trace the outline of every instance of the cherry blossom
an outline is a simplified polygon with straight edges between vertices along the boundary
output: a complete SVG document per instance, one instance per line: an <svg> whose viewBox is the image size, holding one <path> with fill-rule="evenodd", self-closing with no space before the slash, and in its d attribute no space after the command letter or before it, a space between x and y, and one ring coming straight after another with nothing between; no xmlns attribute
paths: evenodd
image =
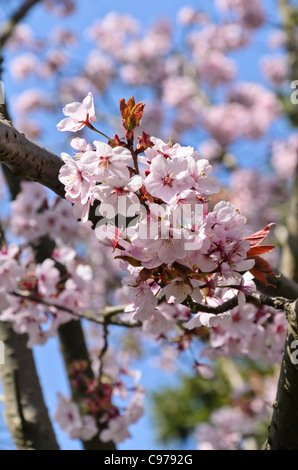
<svg viewBox="0 0 298 470"><path fill-rule="evenodd" d="M57 125L57 129L61 131L67 131L76 132L81 129L86 125L90 125L90 122L96 121L96 118L94 105L93 96L91 92L89 92L82 102L83 103L75 102L69 104L63 108L63 114L69 117L64 119Z"/></svg>
<svg viewBox="0 0 298 470"><path fill-rule="evenodd" d="M84 417L81 417L78 407L76 404L67 400L59 393L58 396L58 406L54 416L55 421L57 421L62 430L63 430L68 434L70 438L74 439L78 439L89 440L93 438L98 432L98 428L94 419L90 414Z"/></svg>
<svg viewBox="0 0 298 470"><path fill-rule="evenodd" d="M38 287L39 293L45 296L49 296L54 293L56 293L56 286L59 280L60 275L58 269L54 267L55 263L52 259L46 259L41 265L37 266L35 273L38 281Z"/></svg>
<svg viewBox="0 0 298 470"><path fill-rule="evenodd" d="M89 440L100 433L100 441L120 443L131 436L129 428L144 414L145 391L139 383L139 373L130 369L129 363L145 337L161 350L157 363L176 371L182 351L192 356L194 371L209 380L215 371L204 361L237 355L271 364L280 360L287 327L284 313L246 301L247 295L256 292L254 276L258 278L258 262L250 234L273 221L282 221L284 205L288 197L288 179L293 177L297 160L297 135L271 140L271 127L282 115L282 108L275 90L254 82L236 82L237 75L244 72L237 62L238 53L254 42L254 32L264 24L266 17L261 0L216 0L224 20L213 22L205 13L185 5L177 14L188 55L182 54L174 40L175 29L166 18L145 29L130 15L111 12L88 27L87 35L92 45L77 76L64 75L73 65L68 49L76 44L76 34L63 27L48 34L48 48L43 39L34 39L33 32L24 25L17 25L7 44L14 51L23 43L28 51L12 58L9 67L13 78L24 81L33 74L40 80L58 78L56 92L62 103L68 103L63 109L64 119L56 126L59 131L80 132L86 126L102 135L102 140L88 141L84 133L70 142L71 150L61 154L63 164L58 178L65 188L65 201L48 195L46 190L27 181L21 183L21 191L11 205L12 217L9 223L1 221L0 274L0 320L11 322L14 332L28 335L28 348L43 344L56 335L60 325L88 315L96 317L90 335L93 378L88 377L80 364L74 365L74 384L83 391L81 407L59 394L55 420L71 439ZM253 433L255 419L266 415L264 397L213 412L209 422L197 426L198 449L236 449L246 445L245 433ZM36 89L28 89L13 100L17 126L32 138L42 137L42 127L28 115L38 110L51 112L56 109L52 98ZM119 79L152 99L143 114L144 103L139 109L128 108L131 127L106 112L106 92L115 92ZM289 65L283 55L271 55L259 61L262 71L270 86L281 87L286 83ZM246 144L261 139L268 153L266 162L254 160L263 173L245 167L237 146L243 138ZM115 324L130 327L131 350L114 349L108 338ZM69 15L76 9L74 0L47 0L46 7L57 15ZM101 104L100 123L114 128L111 139L92 126L96 118L93 93L97 93ZM103 312L110 300L125 305L122 312L105 318ZM220 306L234 298L239 305L219 314L203 311ZM38 262L35 255L45 236L50 237L46 258ZM286 46L284 32L275 32L270 47ZM215 178L232 168L229 191ZM264 260L263 283L267 283L268 263ZM237 400L244 390L233 390L232 399ZM193 354L194 344L200 339L200 351ZM189 138L195 147L183 145ZM277 261L278 253L266 259ZM169 141L154 136L171 136ZM277 230L281 242L285 235ZM121 285L115 292L109 288Z"/></svg>
<svg viewBox="0 0 298 470"><path fill-rule="evenodd" d="M165 159L162 155L158 155L153 159L150 169L150 175L148 175L144 182L147 191L152 195L158 197L168 203L177 194L188 188L189 184L186 178L188 175L188 168L187 161L184 159L175 158L174 162L168 159Z"/></svg>
<svg viewBox="0 0 298 470"><path fill-rule="evenodd" d="M95 176L97 181L101 182L105 180L110 176L116 176L124 178L124 177L129 178L129 172L127 165L132 161L132 156L129 150L122 147L117 147L113 148L109 145L98 141L94 141L94 145L97 151L87 151L83 156L81 162L84 168L89 175Z"/></svg>

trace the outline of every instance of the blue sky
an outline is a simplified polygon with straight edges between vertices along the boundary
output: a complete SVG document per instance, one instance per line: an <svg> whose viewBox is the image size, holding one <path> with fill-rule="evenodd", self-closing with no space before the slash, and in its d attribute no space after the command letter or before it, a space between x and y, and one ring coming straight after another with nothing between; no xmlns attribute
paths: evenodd
<svg viewBox="0 0 298 470"><path fill-rule="evenodd" d="M152 0L151 2L114 0L79 0L79 10L76 15L66 19L66 23L75 31L84 29L97 18L101 18L110 11L115 11L132 14L146 26L161 16L167 16L174 19L177 11L188 3L182 0L170 0L162 1ZM34 350L36 362L51 417L56 409L56 392L59 391L63 394L68 395L68 386L57 340L52 339L43 347L37 346ZM268 30L263 29L257 34L254 46L246 52L241 52L236 55L239 65L239 74L242 79L263 81L256 65L261 55L268 51L266 44ZM153 426L149 416L150 401L147 401L147 415L131 428L132 438L119 446L120 449L163 449L155 442ZM142 369L143 373L141 383L151 390L159 388L167 383L175 383L175 378L162 372L149 368L147 360L135 365ZM38 36L44 37L46 31L60 21L53 17L38 6L29 16L27 21ZM259 156L264 154L267 144L265 140L257 146L253 146L255 154L251 155L250 143L241 149L244 155L243 166L259 161ZM54 423L60 445L63 450L80 449L80 444L69 439ZM0 421L0 450L12 448L13 444L4 429L4 423ZM192 1L188 4L213 12L213 2L206 0ZM19 92L23 89L23 85L9 82L6 87L8 101L10 96ZM47 134L48 141L43 144L55 150L50 138L57 139L55 124L52 120L53 130ZM265 0L264 3L270 11L271 19L275 20L275 10L271 6L276 4L271 0ZM78 54L85 54L88 50L88 43L84 42L78 49ZM274 132L281 133L288 130L279 124Z"/></svg>

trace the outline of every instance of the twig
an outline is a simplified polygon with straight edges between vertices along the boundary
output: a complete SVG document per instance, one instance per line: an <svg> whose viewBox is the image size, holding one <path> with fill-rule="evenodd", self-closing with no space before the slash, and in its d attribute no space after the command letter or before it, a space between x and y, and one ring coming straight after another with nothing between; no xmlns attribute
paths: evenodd
<svg viewBox="0 0 298 470"><path fill-rule="evenodd" d="M291 300L281 297L272 297L265 294L257 293L253 293L251 294L245 294L246 300L248 302L256 303L260 305L266 305L274 308L278 310L283 310L287 312L289 308L294 308L295 301ZM193 313L203 312L210 313L217 315L228 311L232 309L238 305L239 301L238 296L236 296L221 304L216 307L212 307L205 304L200 304L194 303L193 306Z"/></svg>
<svg viewBox="0 0 298 470"><path fill-rule="evenodd" d="M116 320L111 320L112 317L116 315L124 312L126 306L122 305L110 307L107 307L104 311L93 313L95 312L86 311L82 313L73 310L58 304L52 303L33 295L27 295L16 292L10 292L10 296L11 295L21 298L25 301L28 301L41 304L49 308L55 308L58 310L63 311L77 317L102 325L106 324L119 326L131 328L141 326L140 322L133 323Z"/></svg>
<svg viewBox="0 0 298 470"><path fill-rule="evenodd" d="M1 51L8 40L11 36L16 25L24 18L31 8L42 1L43 0L25 0L21 6L11 17L6 23L2 29L2 33L0 37L0 51Z"/></svg>

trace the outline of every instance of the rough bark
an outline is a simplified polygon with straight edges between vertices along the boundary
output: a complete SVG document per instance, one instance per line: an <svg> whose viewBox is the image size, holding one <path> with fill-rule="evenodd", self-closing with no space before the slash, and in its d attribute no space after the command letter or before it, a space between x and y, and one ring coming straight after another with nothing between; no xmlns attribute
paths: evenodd
<svg viewBox="0 0 298 470"><path fill-rule="evenodd" d="M291 354L295 351L291 346L293 341L298 340L298 328L297 301L296 303L296 309L288 314L288 330L283 355L276 399L273 405L273 413L267 441L264 446L264 450L298 450L298 370L297 366L291 359ZM288 238L283 248L281 267L282 272L294 282L298 284L298 164L293 184L288 218L287 220ZM295 29L296 27L294 18L292 12L292 7L288 0L279 0L280 11L284 29L286 36L286 47L288 54L288 60L290 68L290 79L294 80L297 79L298 67L297 42Z"/></svg>
<svg viewBox="0 0 298 470"><path fill-rule="evenodd" d="M24 134L18 132L8 121L0 120L0 162L9 168L14 175L32 180L39 183L55 192L59 196L63 198L65 193L63 184L58 179L58 174L63 162L59 157L51 152L27 139Z"/></svg>
<svg viewBox="0 0 298 470"><path fill-rule="evenodd" d="M297 404L298 390L298 361L296 355L294 354L298 344L298 301L296 301L296 308L288 313L288 324L289 322L287 337L284 349L279 380L276 399L273 405L273 411L272 420L269 429L268 439L265 445L265 450L298 450L298 408ZM293 341L297 341L297 344L292 345Z"/></svg>
<svg viewBox="0 0 298 470"><path fill-rule="evenodd" d="M79 405L85 397L80 395L80 392L77 387L74 387L71 381L72 369L72 365L74 361L86 361L88 364L87 374L92 380L94 377L93 372L91 368L89 356L85 341L83 330L79 321L72 321L59 327L59 335L60 345L65 364L72 388L72 396L74 401ZM117 446L112 442L104 442L100 441L99 437L95 436L92 440L83 442L84 450L115 450Z"/></svg>
<svg viewBox="0 0 298 470"><path fill-rule="evenodd" d="M287 220L287 229L288 233L287 242L283 248L283 252L281 264L281 269L285 274L288 277L298 283L298 167L297 165L295 177L292 188L292 192L290 201L289 214Z"/></svg>
<svg viewBox="0 0 298 470"><path fill-rule="evenodd" d="M28 339L27 335L19 335L14 332L11 325L4 322L0 322L0 339L4 342L5 348L5 364L0 366L5 400L5 418L13 439L16 445L19 450L59 450L59 448L52 426L44 400L38 377L32 352L26 345Z"/></svg>
<svg viewBox="0 0 298 470"><path fill-rule="evenodd" d="M32 350L27 348L28 335L17 335L13 330L11 324L4 322L0 322L0 338L5 344L5 364L0 367L3 385L6 421L17 448L21 450L59 450L40 385ZM1 29L0 44L0 53L12 33L16 24L24 18L31 8L42 0L25 0L18 9ZM12 160L11 164L13 169L14 156L9 145L6 151L3 146L7 143L7 138L11 138L14 132L10 122L6 105L0 105L0 121L3 125L2 129L4 133L1 137L2 154ZM7 182L12 199L16 197L20 188L20 180L13 174L8 165L2 168ZM0 74L2 71L2 57L0 57ZM17 143L22 147L22 139Z"/></svg>

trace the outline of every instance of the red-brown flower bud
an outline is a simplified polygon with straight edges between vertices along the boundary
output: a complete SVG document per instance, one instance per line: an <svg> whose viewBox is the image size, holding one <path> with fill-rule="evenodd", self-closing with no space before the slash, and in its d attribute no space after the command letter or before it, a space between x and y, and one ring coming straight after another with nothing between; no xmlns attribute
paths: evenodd
<svg viewBox="0 0 298 470"><path fill-rule="evenodd" d="M120 112L124 128L128 131L133 131L136 127L140 125L145 105L144 103L135 103L134 97L131 97L126 103L124 97L120 101Z"/></svg>

